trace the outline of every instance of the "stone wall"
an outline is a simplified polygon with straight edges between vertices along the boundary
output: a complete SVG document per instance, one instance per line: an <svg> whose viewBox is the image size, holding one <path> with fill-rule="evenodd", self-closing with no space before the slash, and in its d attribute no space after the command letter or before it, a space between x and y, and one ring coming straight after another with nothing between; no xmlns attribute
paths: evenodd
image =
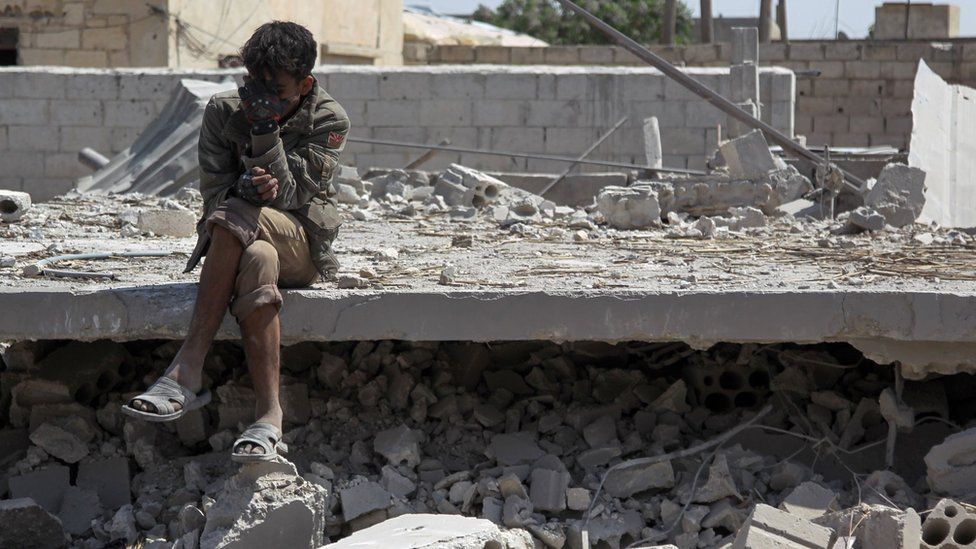
<svg viewBox="0 0 976 549"><path fill-rule="evenodd" d="M630 120L590 156L594 159L643 164L642 119L657 115L663 136L665 166L700 168L717 145L717 125L724 122L724 115L655 70L643 68L511 67L423 67L384 69L372 67L328 66L316 71L320 82L345 106L351 118L354 137L432 143L448 137L454 146L577 157L622 117ZM180 78L222 79L241 76L241 70L196 71L5 68L0 70L0 188L23 189L42 199L71 188L73 179L87 172L75 159L80 148L91 147L107 155L122 151L161 110ZM790 70L770 68L763 71L761 78L767 120L784 132L792 133L795 78ZM457 161L481 169L555 173L567 164L477 155L441 153L425 167L438 168ZM349 143L343 161L362 167L403 167L424 151ZM718 90L728 89L728 69L701 68L688 71Z"/></svg>
<svg viewBox="0 0 976 549"><path fill-rule="evenodd" d="M796 133L808 136L808 142L814 145L855 146L891 145L902 148L908 147L912 125L910 108L913 95L914 76L919 59L924 59L934 71L953 83L976 86L976 39L959 39L941 42L915 41L795 41L790 44L774 43L760 45L760 63L790 68L797 72ZM517 48L450 46L433 47L410 44L405 48L407 62L414 64L462 63L631 66L646 66L643 62L622 48L611 46L564 46L544 48ZM731 56L731 44L715 44L678 47L655 47L654 51L674 63L689 66L727 66ZM817 78L805 71L821 71Z"/></svg>

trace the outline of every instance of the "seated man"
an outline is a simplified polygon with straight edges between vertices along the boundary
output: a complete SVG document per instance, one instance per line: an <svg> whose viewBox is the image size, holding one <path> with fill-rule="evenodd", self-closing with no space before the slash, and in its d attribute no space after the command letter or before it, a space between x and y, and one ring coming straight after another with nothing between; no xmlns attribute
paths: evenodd
<svg viewBox="0 0 976 549"><path fill-rule="evenodd" d="M316 43L308 29L291 22L271 22L260 27L240 51L248 73L240 90L215 95L206 107L199 140L200 187L205 203L204 216L198 224L198 242L185 270L189 273L206 253L188 336L163 377L122 408L128 415L150 421L172 421L210 401L210 392L202 388L202 371L206 355L228 307L239 323L256 398L256 420L234 444L232 458L236 461L272 460L284 446L281 442L282 410L279 401L279 311L282 300L278 287L296 288L311 285L322 277L334 279L338 264L330 247L340 226L330 183L350 125L344 110L318 84L311 74L316 58Z"/></svg>

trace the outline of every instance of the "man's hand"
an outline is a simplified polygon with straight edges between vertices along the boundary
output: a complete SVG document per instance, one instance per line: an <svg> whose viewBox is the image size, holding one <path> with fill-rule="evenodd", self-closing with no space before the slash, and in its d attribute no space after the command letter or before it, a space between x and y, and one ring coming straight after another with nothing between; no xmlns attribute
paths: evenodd
<svg viewBox="0 0 976 549"><path fill-rule="evenodd" d="M243 175L238 179L237 192L238 196L257 206L267 206L277 197L278 187L278 180L261 167L253 167L250 172Z"/></svg>
<svg viewBox="0 0 976 549"><path fill-rule="evenodd" d="M238 89L245 115L251 124L251 131L256 135L271 133L278 128L278 124L283 116L287 106L287 102L280 99L273 91L269 89L261 82L245 76L245 85Z"/></svg>

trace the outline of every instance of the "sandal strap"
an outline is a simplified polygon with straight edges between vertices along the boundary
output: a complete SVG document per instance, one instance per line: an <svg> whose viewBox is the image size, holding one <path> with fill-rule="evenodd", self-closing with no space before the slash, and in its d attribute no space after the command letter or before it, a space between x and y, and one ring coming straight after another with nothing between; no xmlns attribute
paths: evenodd
<svg viewBox="0 0 976 549"><path fill-rule="evenodd" d="M235 450L242 444L250 442L257 445L263 449L265 454L269 455L276 453L275 448L284 445L281 441L282 435L281 430L270 424L261 422L257 422L250 425L234 443Z"/></svg>
<svg viewBox="0 0 976 549"><path fill-rule="evenodd" d="M162 415L173 413L177 411L174 403L178 404L185 409L187 401L193 399L196 395L189 390L170 378L165 377L161 377L149 387L147 391L131 399L130 403L135 400L139 400L153 404L156 408L156 413Z"/></svg>

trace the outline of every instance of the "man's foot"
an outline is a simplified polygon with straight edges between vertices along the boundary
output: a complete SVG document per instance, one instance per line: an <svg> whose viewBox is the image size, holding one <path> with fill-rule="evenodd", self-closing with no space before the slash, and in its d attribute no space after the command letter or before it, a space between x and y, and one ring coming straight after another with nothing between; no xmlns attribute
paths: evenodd
<svg viewBox="0 0 976 549"><path fill-rule="evenodd" d="M202 387L202 373L197 369L181 365L170 367L164 376L176 382L190 391L195 394L199 393ZM159 412L157 407L152 403L136 398L130 402L129 406L134 409L143 412L155 414ZM178 411L182 410L182 404L178 401L171 399L174 411Z"/></svg>
<svg viewBox="0 0 976 549"><path fill-rule="evenodd" d="M270 423L259 420L249 426L236 441L232 453L232 460L241 463L268 461L274 460L283 453L287 452L287 446L282 441L282 433L280 427Z"/></svg>
<svg viewBox="0 0 976 549"><path fill-rule="evenodd" d="M267 453L265 449L259 444L249 441L240 441L234 445L233 452L239 454L261 455ZM254 424L259 423L269 425L278 430L278 440L281 436L282 416L282 412L280 408L276 411L267 413L257 419Z"/></svg>

